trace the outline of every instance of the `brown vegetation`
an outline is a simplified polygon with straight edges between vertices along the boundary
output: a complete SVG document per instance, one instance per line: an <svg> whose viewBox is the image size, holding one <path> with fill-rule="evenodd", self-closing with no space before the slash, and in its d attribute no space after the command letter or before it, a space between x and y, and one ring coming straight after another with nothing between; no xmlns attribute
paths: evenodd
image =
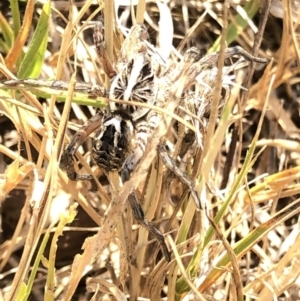
<svg viewBox="0 0 300 301"><path fill-rule="evenodd" d="M18 4L0 3L0 163L2 175L0 181L1 229L0 262L0 300L162 300L277 300L299 300L299 291L299 182L300 121L299 112L299 19L297 1L199 1L139 2L138 6L119 7L116 22L111 0L98 3L94 1L73 2L55 1L44 5L30 0ZM101 169L90 162L92 138L86 140L76 154L79 172L93 174L99 180L97 193L84 181L72 182L59 167L61 154L76 130L110 100L77 90L76 82L94 83L107 88L109 83L102 69L93 46L92 31L89 21L104 18L106 49L110 58L116 58L124 41L124 29L137 22L146 23L152 45L160 47L163 56L173 48L171 58L177 62L176 52L183 54L194 45L205 53L221 50L216 70L236 64L237 56L222 60L225 48L238 45L255 56L271 60L267 65L243 61L244 65L228 75L226 81L233 80L228 85L214 77L208 105L197 129L188 104L182 116L171 101L157 110L170 126L164 129L160 127L150 140L147 153L129 181L120 186L117 172L110 174L110 183ZM170 175L155 149L160 138L167 138L177 152L181 122L201 136L201 147L195 148L185 157L184 168L200 197L204 210L197 210L189 189L174 175ZM134 189L149 221L163 234L171 254L171 262L166 261L154 237L136 222L126 199ZM13 81L4 83L8 79L23 79L28 77L69 82L58 87ZM166 188L167 175L173 179ZM212 70L207 65L202 71ZM224 102L220 107L220 94Z"/></svg>

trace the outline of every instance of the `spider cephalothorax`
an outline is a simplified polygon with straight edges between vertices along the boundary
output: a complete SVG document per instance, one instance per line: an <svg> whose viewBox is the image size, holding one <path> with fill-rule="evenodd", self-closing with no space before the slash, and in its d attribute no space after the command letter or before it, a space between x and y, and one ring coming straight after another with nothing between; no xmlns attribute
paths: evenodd
<svg viewBox="0 0 300 301"><path fill-rule="evenodd" d="M107 75L111 80L110 88L107 94L110 100L120 99L123 100L128 100L145 103L154 103L154 89L153 84L154 80L154 76L151 59L146 46L145 41L149 39L146 27L141 24L134 25L131 29L120 50L118 61L114 65L109 59L106 53L103 37L103 25L99 22L95 24L94 35L94 40L98 54L104 70ZM147 109L131 105L121 104L110 102L109 104L110 112L122 111L128 113L134 121L144 116L149 110Z"/></svg>

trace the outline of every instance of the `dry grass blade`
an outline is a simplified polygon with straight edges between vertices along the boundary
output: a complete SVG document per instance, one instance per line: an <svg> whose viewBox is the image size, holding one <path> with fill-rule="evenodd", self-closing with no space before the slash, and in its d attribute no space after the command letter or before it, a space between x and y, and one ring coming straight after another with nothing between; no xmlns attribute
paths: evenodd
<svg viewBox="0 0 300 301"><path fill-rule="evenodd" d="M47 1L49 28L49 35L41 37L41 47L48 38L47 50L36 60L28 60L36 42L38 24L45 5L38 2L11 2L11 6L0 4L0 114L0 202L1 206L0 259L0 296L8 300L127 300L187 300L192 298L202 300L300 300L298 279L299 211L300 117L298 21L299 17L297 1L174 1L87 1L83 2ZM71 207L78 203L77 216L67 228L66 221L55 229L61 211ZM15 74L39 74L38 78L18 78ZM24 64L31 68L22 70Z"/></svg>

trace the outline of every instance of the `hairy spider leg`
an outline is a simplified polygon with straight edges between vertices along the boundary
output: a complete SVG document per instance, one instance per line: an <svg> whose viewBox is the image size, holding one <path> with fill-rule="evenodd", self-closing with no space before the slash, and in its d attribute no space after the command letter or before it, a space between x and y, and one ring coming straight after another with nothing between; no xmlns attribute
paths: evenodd
<svg viewBox="0 0 300 301"><path fill-rule="evenodd" d="M103 122L104 114L98 113L87 121L74 135L71 140L67 147L64 151L61 158L60 164L60 168L66 171L67 175L69 179L74 181L81 180L86 180L93 181L93 177L91 175L83 174L78 174L75 169L74 158L75 154L77 150L87 138L88 136L100 127Z"/></svg>
<svg viewBox="0 0 300 301"><path fill-rule="evenodd" d="M154 227L147 219L145 219L144 213L138 200L135 192L134 192L129 195L128 199L132 209L133 214L138 223L148 230L156 239L159 243L162 250L164 256L167 261L169 262L171 261L171 257L167 247L165 241L164 237L159 230Z"/></svg>
<svg viewBox="0 0 300 301"><path fill-rule="evenodd" d="M180 181L188 187L190 191L196 205L198 209L203 209L203 207L201 203L200 198L197 193L194 187L194 183L191 180L187 175L187 174L180 170L176 163L170 156L167 151L165 146L160 144L157 147L158 153L163 162L167 168L173 172L180 180Z"/></svg>

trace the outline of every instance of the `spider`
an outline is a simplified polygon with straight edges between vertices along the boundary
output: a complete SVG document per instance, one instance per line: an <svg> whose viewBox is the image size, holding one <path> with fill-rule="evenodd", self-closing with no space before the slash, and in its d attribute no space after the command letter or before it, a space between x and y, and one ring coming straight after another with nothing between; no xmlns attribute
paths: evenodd
<svg viewBox="0 0 300 301"><path fill-rule="evenodd" d="M197 147L201 147L200 120L204 121L209 114L211 101L214 96L214 89L218 71L216 63L220 54L212 53L204 56L200 56L200 51L194 47L186 51L182 58L178 60L172 59L164 60L154 46L150 44L147 30L144 24L137 24L132 27L121 48L116 65L111 62L106 52L103 35L103 27L100 22L96 22L94 28L94 43L101 63L106 74L110 79L110 88L107 90L100 86L77 83L75 90L109 98L111 100L105 110L100 111L94 116L75 133L62 155L60 167L65 170L70 180L89 180L94 184L93 176L77 173L74 166L74 159L77 149L90 134L96 132L93 143L92 156L94 162L106 172L115 171L119 172L123 183L129 180L131 174L142 160L146 150L149 138L161 121L161 116L157 111L145 106L139 106L135 103L146 104L162 108L172 99L177 100L178 108L182 107L186 110L176 110L176 114L194 124L197 132L191 134L188 129L183 128L182 140L189 141L179 154L180 157L184 155L190 145L196 141ZM198 208L202 208L200 199L191 180L170 155L164 142L162 141L157 147L158 153L166 167L180 179L188 188ZM135 219L155 237L160 244L164 257L169 262L171 258L164 237L146 218L134 192L128 198ZM232 65L223 67L222 74L222 87L225 91L225 95L220 99L220 108L228 98L234 77L229 75L241 59ZM60 81L43 83L37 80L10 80L3 83L7 85L44 85L56 89L68 89L68 84ZM241 47L236 46L225 50L224 57L229 58L236 55L249 61L266 64L269 60L252 56ZM117 102L113 100L124 100L128 102ZM193 114L186 114L187 110ZM205 121L202 125L205 129Z"/></svg>
<svg viewBox="0 0 300 301"><path fill-rule="evenodd" d="M93 161L105 171L120 171L122 182L127 181L135 167L141 159L145 151L147 144L148 132L156 127L158 119L156 112L152 113L149 108L121 104L110 102L108 107L104 112L100 111L93 117L74 135L62 156L61 167L66 170L68 177L72 180L89 180L93 182L93 176L79 174L75 171L73 159L76 151L85 138L96 130L93 146L92 155ZM104 46L102 23L95 24L93 37L100 61L107 76L111 79L110 88L106 93L110 100L120 99L150 104L155 104L156 100L154 63L149 51L149 47L146 42L149 37L145 26L138 24L133 26L120 51L118 60L115 66L110 62ZM136 220L153 234L160 244L165 258L170 262L170 255L163 236L150 222L145 219L144 214L135 194L133 192L128 199ZM134 144L132 138L135 133Z"/></svg>
<svg viewBox="0 0 300 301"><path fill-rule="evenodd" d="M96 23L93 37L99 58L105 72L111 80L110 88L107 93L110 100L120 99L124 100L150 104L162 107L172 94L172 87L181 87L179 94L183 106L192 107L198 118L202 119L205 114L209 112L210 100L213 96L213 88L217 74L217 69L214 65L219 55L215 53L201 57L197 48L192 48L187 51L180 62L172 62L167 65L147 40L149 39L146 27L141 24L137 24L132 27L120 51L118 60L115 66L110 61L105 49L103 35L103 28L101 23ZM89 120L74 136L61 157L70 180L93 179L91 175L81 175L75 172L73 158L77 149L84 139L93 131L97 131L94 139L92 155L95 163L107 171L119 171L123 182L129 179L132 172L142 159L146 149L148 138L160 122L160 117L157 112L148 108L130 105L118 104L114 102L110 102L106 112L100 112ZM170 256L163 236L150 222L145 219L143 211L134 193L128 197L134 216L138 222L152 233L159 242L166 260L170 262ZM189 189L199 209L202 205L192 182L185 173L180 170L176 163L168 154L166 148L163 144L159 144L157 150L163 162ZM267 60L254 57L238 46L226 50L225 57L230 57L235 54L240 55L249 60L265 64ZM223 69L224 77L233 70L233 65ZM222 87L228 92L230 83L224 83ZM200 146L201 139L198 135L197 139ZM197 83L194 89L189 88Z"/></svg>

